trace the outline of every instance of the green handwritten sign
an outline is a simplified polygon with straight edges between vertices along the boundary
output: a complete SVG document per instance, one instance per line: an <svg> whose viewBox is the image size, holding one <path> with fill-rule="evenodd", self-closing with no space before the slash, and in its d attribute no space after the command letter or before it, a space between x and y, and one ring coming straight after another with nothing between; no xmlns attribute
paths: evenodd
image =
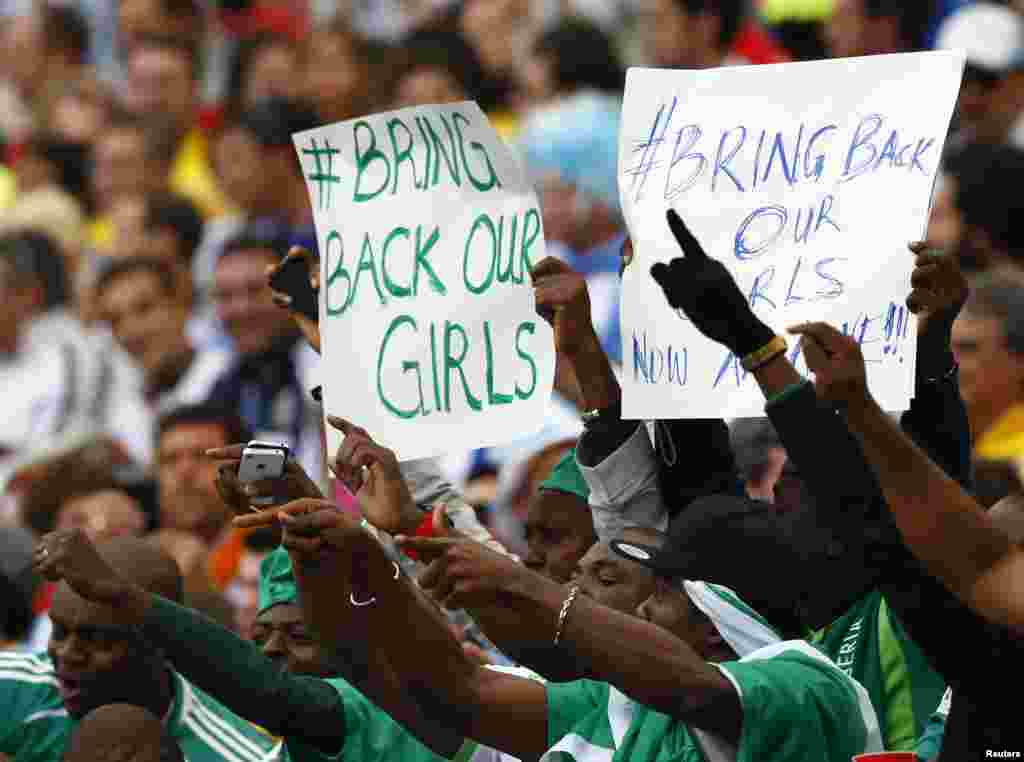
<svg viewBox="0 0 1024 762"><path fill-rule="evenodd" d="M536 317L528 272L544 255L544 239L538 202L514 157L474 102L406 109L344 122L293 135L315 215L324 286L321 290L322 379L325 412L355 420L404 460L505 443L535 432L545 421L554 375L554 354L550 328Z"/></svg>

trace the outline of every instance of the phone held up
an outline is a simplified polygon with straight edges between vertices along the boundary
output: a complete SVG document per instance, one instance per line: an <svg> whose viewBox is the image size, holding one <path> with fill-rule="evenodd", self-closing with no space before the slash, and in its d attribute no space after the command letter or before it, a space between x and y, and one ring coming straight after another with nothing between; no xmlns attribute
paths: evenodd
<svg viewBox="0 0 1024 762"><path fill-rule="evenodd" d="M240 462L238 474L238 480L243 483L280 479L284 474L286 464L289 457L289 448L282 443L254 440L248 443L244 448ZM256 505L265 506L274 504L274 496L252 498L250 502Z"/></svg>
<svg viewBox="0 0 1024 762"><path fill-rule="evenodd" d="M302 258L294 258L286 260L283 264L270 278L270 284L273 289L288 295L292 298L291 309L306 317L313 322L318 322L318 292L310 285L309 274L306 263Z"/></svg>

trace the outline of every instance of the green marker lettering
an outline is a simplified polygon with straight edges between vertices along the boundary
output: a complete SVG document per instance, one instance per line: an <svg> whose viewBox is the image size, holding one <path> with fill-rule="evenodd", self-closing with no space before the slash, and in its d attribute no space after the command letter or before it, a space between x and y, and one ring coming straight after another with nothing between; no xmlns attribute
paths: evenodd
<svg viewBox="0 0 1024 762"><path fill-rule="evenodd" d="M511 218L511 225L510 236L508 244L508 253L509 257L508 268L502 271L500 259L502 246L499 245L497 278L500 283L508 282L510 279L517 283L522 283L522 279L521 274L518 280L515 280L516 245L518 226L518 215L514 214ZM501 234L504 220L504 216L502 216L499 230L499 239L502 245L504 241Z"/></svg>
<svg viewBox="0 0 1024 762"><path fill-rule="evenodd" d="M385 286L388 292L394 297L399 298L411 295L410 288L401 286L393 282L390 277L387 265L387 258L391 242L396 238L401 237L409 240L411 232L408 228L402 227L398 227L391 231L386 238L382 248L381 265Z"/></svg>
<svg viewBox="0 0 1024 762"><path fill-rule="evenodd" d="M424 128L425 119L418 116L414 119L422 139L422 142L426 149L426 167L424 188L429 187L430 178L431 162L433 151L430 140ZM436 179L437 171L436 167L434 174Z"/></svg>
<svg viewBox="0 0 1024 762"><path fill-rule="evenodd" d="M423 120L430 134L431 142L437 154L437 159L434 165L432 185L436 186L439 181L440 166L442 157L450 175L456 186L461 186L461 176L455 136L448 122L443 115L439 116L448 136L451 150L451 156L428 119Z"/></svg>
<svg viewBox="0 0 1024 762"><path fill-rule="evenodd" d="M489 176L487 180L481 181L475 176L468 163L464 142L464 138L460 125L460 119L466 126L471 125L470 120L460 113L454 112L451 117L458 137L460 153L464 169L471 183L478 191L485 192L494 187L502 187L486 149L479 141L470 141L470 147L482 156Z"/></svg>
<svg viewBox="0 0 1024 762"><path fill-rule="evenodd" d="M496 405L509 404L513 402L513 396L495 392L494 386L494 363L492 341L489 321L484 321L484 330L486 365L486 381L488 397L488 404L492 406Z"/></svg>
<svg viewBox="0 0 1024 762"><path fill-rule="evenodd" d="M354 125L353 133L357 174L354 190L353 200L357 203L369 201L373 199L387 188L391 177L391 167L390 163L384 154L376 148L376 137L373 129L368 122L361 120ZM387 173L381 185L374 191L370 193L366 193L360 190L365 172L375 161L383 161ZM370 133L370 144L364 153L361 149L359 139L360 128Z"/></svg>
<svg viewBox="0 0 1024 762"><path fill-rule="evenodd" d="M384 357L393 334L400 326L409 325L413 328L414 332L418 331L416 322L411 316L401 315L393 320L386 331L382 341L377 364L377 388L378 398L388 411L397 417L403 419L412 419L423 409L422 387L419 366L418 362L403 361L402 366L403 374L415 370L420 390L419 405L411 409L403 409L398 407L387 398L383 389L382 376Z"/></svg>
<svg viewBox="0 0 1024 762"><path fill-rule="evenodd" d="M368 270L372 276L374 286L381 304L385 305L387 301L379 282L375 260L371 242L370 236L367 232L365 236L360 256L360 258L354 278L354 283L351 290L348 305L349 307L354 302L358 292L358 288L362 273Z"/></svg>
<svg viewBox="0 0 1024 762"><path fill-rule="evenodd" d="M326 312L328 317L333 317L343 314L346 308L350 292L351 280L349 273L344 267L344 249L341 236L336 230L332 230L326 237L324 248L327 266L330 272L327 279L326 304ZM331 287L338 278L344 278L346 291L340 307L335 307L332 302L332 292ZM337 242L338 254L335 266L331 270L331 242Z"/></svg>
<svg viewBox="0 0 1024 762"><path fill-rule="evenodd" d="M522 270L519 274L518 279L513 279L515 283L522 284L526 273L529 273L532 269L532 263L529 254L530 249L539 236L541 227L540 216L536 208L530 208L525 215L520 249ZM533 224L531 229L531 221Z"/></svg>
<svg viewBox="0 0 1024 762"><path fill-rule="evenodd" d="M472 410L477 411L482 409L481 402L472 395L463 370L462 365L469 347L469 342L466 332L459 324L445 321L444 347L445 381L445 410L451 413L451 371L457 371L463 388L467 403ZM461 336L462 340L461 352L457 358L451 355L451 335L457 332Z"/></svg>
<svg viewBox="0 0 1024 762"><path fill-rule="evenodd" d="M498 253L498 247L497 234L492 221L487 213L483 211L474 221L465 244L463 266L464 284L469 292L478 295L487 290L493 281ZM490 232L490 251L491 255L490 262L487 272L480 284L475 286L470 281L470 270L469 263L472 244L477 231L479 227L484 227Z"/></svg>
<svg viewBox="0 0 1024 762"><path fill-rule="evenodd" d="M431 322L430 329L430 335L432 370L435 409L441 412L440 387L438 377L438 364L437 362L438 350L436 334L436 325Z"/></svg>
<svg viewBox="0 0 1024 762"><path fill-rule="evenodd" d="M422 241L422 226L417 226L416 234L412 290L414 295L418 295L418 284L421 267L426 271L431 289L438 294L445 295L447 291L445 286L432 267L428 259L429 254L439 238L439 229L436 225L426 241Z"/></svg>
<svg viewBox="0 0 1024 762"><path fill-rule="evenodd" d="M425 178L422 187L417 174L415 160L412 154L414 143L414 138L412 133L404 122L398 118L394 118L388 121L387 126L394 157L394 169L392 187L392 195L396 194L401 172L400 167L406 161L411 164L414 181L413 186L418 189L426 186L427 178ZM407 142L403 149L399 149L396 133L397 126L405 132Z"/></svg>
<svg viewBox="0 0 1024 762"><path fill-rule="evenodd" d="M515 388L516 397L521 400L527 400L532 396L537 386L538 375L536 364L532 357L521 348L520 343L520 339L523 333L534 334L536 327L533 322L521 323L517 328L515 342L517 355L529 364L531 373L531 381L529 389L525 390L520 389L517 381Z"/></svg>

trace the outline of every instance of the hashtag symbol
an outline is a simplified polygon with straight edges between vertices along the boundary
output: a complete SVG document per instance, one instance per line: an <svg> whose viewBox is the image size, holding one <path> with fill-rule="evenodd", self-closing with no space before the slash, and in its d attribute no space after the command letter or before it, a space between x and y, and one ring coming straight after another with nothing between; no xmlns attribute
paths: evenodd
<svg viewBox="0 0 1024 762"><path fill-rule="evenodd" d="M340 184L341 178L333 173L333 164L334 156L340 153L339 149L330 146L329 142L325 137L323 148L317 147L316 138L312 138L310 147L302 150L303 154L312 156L315 162L315 167L313 173L307 176L310 181L317 184L320 210L329 209L331 201L331 184Z"/></svg>
<svg viewBox="0 0 1024 762"><path fill-rule="evenodd" d="M663 162L656 160L660 148L663 143L674 113L678 100L675 96L664 119L666 107L663 103L659 108L647 140L636 145L633 150L633 154L640 154L639 163L625 172L632 177L631 189L635 192L634 201L640 201L649 174Z"/></svg>

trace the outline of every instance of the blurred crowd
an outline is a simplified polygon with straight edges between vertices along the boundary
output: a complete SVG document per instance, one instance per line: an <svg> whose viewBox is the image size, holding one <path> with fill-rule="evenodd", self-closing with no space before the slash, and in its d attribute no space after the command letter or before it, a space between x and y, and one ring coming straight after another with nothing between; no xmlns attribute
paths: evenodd
<svg viewBox="0 0 1024 762"><path fill-rule="evenodd" d="M581 292L597 346L593 357L570 356L560 348L549 422L538 435L503 446L403 465L399 477L415 506L448 517L422 533L419 519L372 522L387 534L462 534L523 560L526 569L563 585L579 575L600 587L606 565L626 588L607 543L636 523L674 535L678 516L691 516L684 535L708 553L735 543L774 548L774 573L759 581L693 555L703 579L736 588L780 633L815 640L841 667L851 631L880 627L883 666L856 676L872 696L886 748L914 749L948 684L975 718L991 710L942 646L916 641L930 624L920 607L962 605L920 579L888 577L872 552L910 561L913 533L896 519L904 539L885 534L898 500L862 434L861 474L844 474L781 413L800 379L759 381L770 403L766 419L638 423L618 420L619 280L630 251L616 183L618 135L626 66L704 68L943 49L966 51L965 74L932 205L926 247L944 253L949 267L919 263L907 293L927 292L917 366L919 408L903 429L986 509L1014 544L1024 530L1019 494L1024 483L1024 288L1018 272L1024 258L1024 4L946 0L393 0L280 2L251 0L0 0L0 486L1 649L42 652L57 634L49 613L58 587L33 572L34 547L53 531L115 549L110 564L129 577L144 559L171 556L178 564L182 601L228 630L266 646L277 628L303 627L292 579L292 622L257 621L273 607L271 567L282 560L280 522L238 529L231 519L249 510L246 492L225 472L238 465L233 446L254 439L284 442L295 456L286 497L341 501L366 488L358 477L333 479L319 400L319 349L268 284L268 275L296 245L314 266L317 248L312 211L290 135L320 125L409 105L475 100L522 159L541 202L548 251L577 289L566 309L580 309ZM474 659L559 673L551 658L493 634L476 611L449 615L451 629ZM862 505L871 529L808 518L825 504ZM900 709L882 704L869 681L893 685L892 656L904 666ZM588 596L628 614L648 598L610 594ZM405 715L351 674L343 674L403 725ZM744 507L712 505L703 519L689 505L723 493ZM950 632L983 630L971 613L953 613ZM1019 650L1015 643L986 629L982 648ZM241 748L263 749L247 728L233 731ZM413 734L434 751L447 747L428 730ZM611 420L593 424L583 413L611 409ZM13 760L61 758L54 750ZM402 757L377 749L364 759ZM844 428L836 448L854 441ZM359 466L387 461L379 452Z"/></svg>

